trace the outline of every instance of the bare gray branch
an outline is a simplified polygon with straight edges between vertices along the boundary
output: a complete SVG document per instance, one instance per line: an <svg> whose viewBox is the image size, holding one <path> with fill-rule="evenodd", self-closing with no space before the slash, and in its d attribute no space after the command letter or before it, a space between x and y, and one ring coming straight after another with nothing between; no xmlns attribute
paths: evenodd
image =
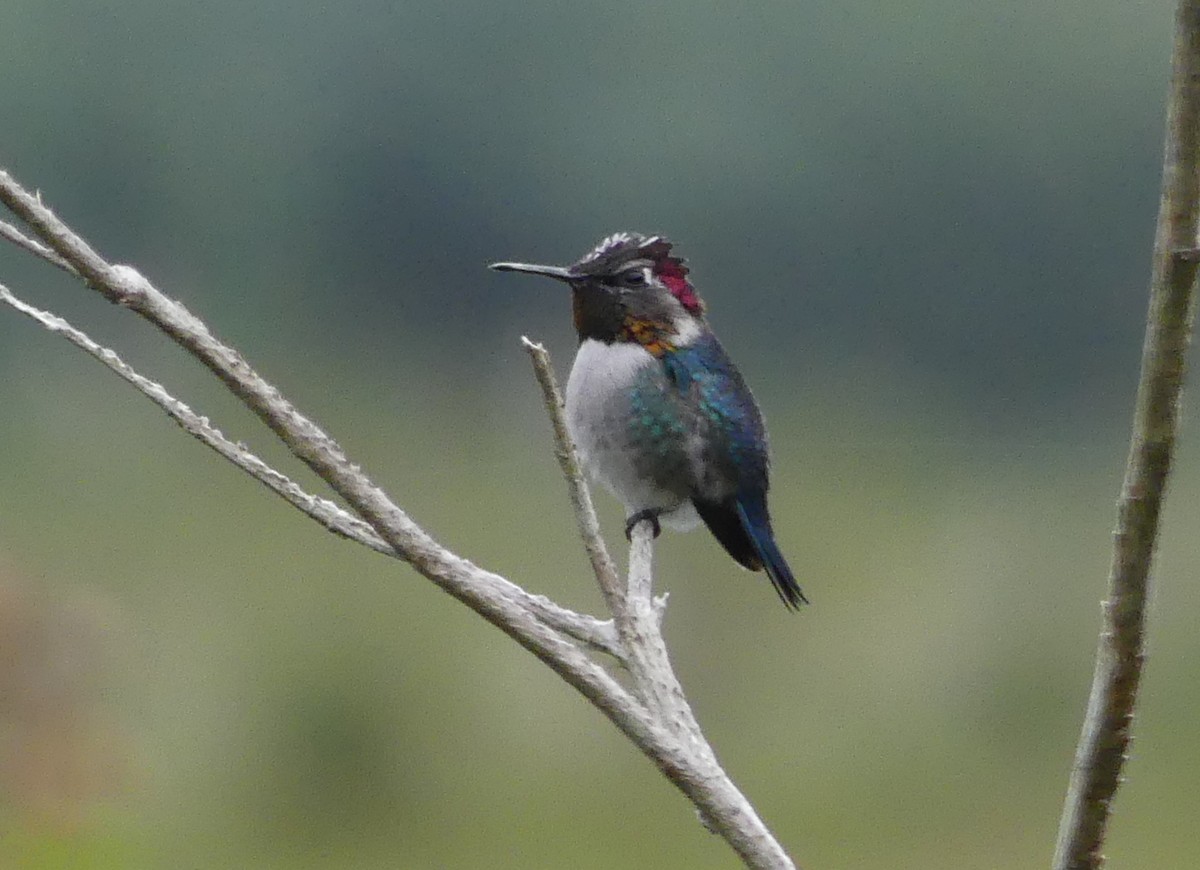
<svg viewBox="0 0 1200 870"><path fill-rule="evenodd" d="M349 459L339 445L250 367L237 351L219 341L202 322L178 302L164 295L133 267L110 264L11 177L0 170L0 198L54 252L49 256L18 232L4 237L50 261L56 255L98 293L144 317L202 362L355 511L370 530L331 503L309 495L223 435L156 384L132 371L112 353L53 315L30 308L5 291L3 300L80 346L143 391L195 435L332 530L403 560L532 652L600 709L694 803L706 824L726 840L750 868L794 868L792 861L721 767L703 737L670 666L660 628L665 600L652 598L650 559L652 543L646 523L633 531L630 583L622 589L601 539L589 495L562 420L561 405L546 354L527 341L542 383L559 439L559 452L594 569L617 624L573 613L459 557L429 536ZM609 653L628 668L633 678L633 694L575 642Z"/></svg>

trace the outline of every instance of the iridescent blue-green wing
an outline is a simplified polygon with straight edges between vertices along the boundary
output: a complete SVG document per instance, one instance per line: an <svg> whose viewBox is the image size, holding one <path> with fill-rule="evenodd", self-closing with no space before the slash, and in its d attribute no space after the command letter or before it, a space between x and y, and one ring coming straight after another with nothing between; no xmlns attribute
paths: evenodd
<svg viewBox="0 0 1200 870"><path fill-rule="evenodd" d="M692 501L699 515L722 546L740 564L751 570L765 570L784 604L793 610L806 600L788 564L776 544L766 503L769 480L769 460L765 429L761 415L741 375L714 335L708 333L693 345L670 353L665 361L669 378L680 392L681 399L690 406L701 446L701 454L694 463Z"/></svg>

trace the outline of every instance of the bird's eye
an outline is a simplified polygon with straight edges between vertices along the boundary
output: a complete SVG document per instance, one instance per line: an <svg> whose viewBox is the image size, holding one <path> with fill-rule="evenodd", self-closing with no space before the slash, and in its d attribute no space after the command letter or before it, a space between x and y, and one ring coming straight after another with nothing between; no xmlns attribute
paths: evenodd
<svg viewBox="0 0 1200 870"><path fill-rule="evenodd" d="M619 278L622 285L628 287L640 287L646 284L645 270L639 268L627 271L620 274Z"/></svg>

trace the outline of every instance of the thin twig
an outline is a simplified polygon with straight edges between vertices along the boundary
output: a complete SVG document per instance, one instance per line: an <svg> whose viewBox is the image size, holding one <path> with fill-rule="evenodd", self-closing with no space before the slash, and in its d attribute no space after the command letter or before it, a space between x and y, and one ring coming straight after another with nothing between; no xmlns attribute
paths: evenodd
<svg viewBox="0 0 1200 870"><path fill-rule="evenodd" d="M1062 815L1053 864L1054 870L1094 870L1104 863L1102 850L1112 805L1131 738L1131 729L1143 661L1148 582L1179 424L1180 398L1195 309L1196 249L1200 191L1200 0L1181 0L1177 10L1171 92L1169 100L1163 179L1148 316L1129 457L1120 498L1109 582L1090 698Z"/></svg>
<svg viewBox="0 0 1200 870"><path fill-rule="evenodd" d="M395 555L391 547L378 536L370 526L327 500L309 494L285 475L268 465L243 446L230 440L208 421L169 393L159 384L139 374L110 349L100 345L59 316L32 306L15 297L8 288L0 283L0 301L21 312L52 332L60 335L95 358L141 392L168 414L179 426L335 534L355 541L386 555Z"/></svg>
<svg viewBox="0 0 1200 870"><path fill-rule="evenodd" d="M521 341L531 359L536 378L541 388L546 409L551 421L555 444L555 453L568 486L569 495L576 517L581 537L598 584L610 610L619 621L623 607L623 596L617 571L604 543L588 486L565 420L563 399L546 348L522 335Z"/></svg>
<svg viewBox="0 0 1200 870"><path fill-rule="evenodd" d="M607 654L620 662L624 662L625 654L619 643L613 622L609 620L601 620L591 615L579 613L563 607L543 595L529 593L517 586L523 596L525 605L544 623L600 652Z"/></svg>
<svg viewBox="0 0 1200 870"><path fill-rule="evenodd" d="M231 441L205 418L169 393L162 385L139 374L112 350L102 346L58 315L37 308L15 297L8 288L0 283L0 301L31 318L53 333L58 334L95 358L158 405L180 427L257 480L290 504L332 532L395 559L400 555L367 524L330 501L308 493L286 475L270 466L242 445ZM526 598L525 604L550 626L596 649L617 657L621 655L612 623L565 609L541 596L520 591Z"/></svg>
<svg viewBox="0 0 1200 870"><path fill-rule="evenodd" d="M13 225L0 220L0 237L5 239L53 265L73 275L79 274L68 262L53 251L35 240L28 237Z"/></svg>
<svg viewBox="0 0 1200 870"><path fill-rule="evenodd" d="M623 587L603 540L585 476L565 419L563 402L548 354L544 346L523 336L522 342L530 356L552 426L558 460L567 484L582 540L597 580L613 618L623 654L622 660L630 672L637 696L678 736L691 740L700 735L700 729L685 702L681 711L676 703L685 697L671 668L660 629L667 599L652 599L652 546L631 535L631 556L627 585ZM704 749L711 752L701 737Z"/></svg>

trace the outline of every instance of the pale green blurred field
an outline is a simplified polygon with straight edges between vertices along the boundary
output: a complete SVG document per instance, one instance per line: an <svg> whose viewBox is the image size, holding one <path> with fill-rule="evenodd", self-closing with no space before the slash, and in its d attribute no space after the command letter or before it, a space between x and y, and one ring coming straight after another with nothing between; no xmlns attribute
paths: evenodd
<svg viewBox="0 0 1200 870"><path fill-rule="evenodd" d="M536 661L404 567L331 538L223 465L87 360L71 358L48 337L28 365L52 368L52 389L0 433L11 454L0 493L7 586L39 591L86 623L101 664L81 687L75 713L97 724L110 793L46 816L9 794L0 849L4 867L730 867L733 855L699 826L687 804L600 717ZM1019 868L1046 864L1087 686L1123 447L1121 432L1042 432L1003 442L965 431L945 414L915 423L865 417L824 397L774 418L778 531L815 605L795 617L783 612L762 578L739 572L704 534L663 538L658 585L673 592L667 626L679 672L721 757L801 864L816 868ZM389 391L348 383L313 409L418 520L470 558L571 605L596 609L525 361L516 350L496 365L519 399L511 409L490 406L468 392L427 394L415 377L369 414L349 411ZM1155 595L1148 674L1128 782L1121 792L1109 851L1117 866L1185 867L1194 863L1195 714L1200 688L1196 611L1198 461L1187 449L1171 500ZM603 500L608 531L619 530L619 515Z"/></svg>
<svg viewBox="0 0 1200 870"><path fill-rule="evenodd" d="M519 335L545 339L564 374L573 348L567 298L486 272L495 259L569 260L615 229L665 233L680 245L715 326L767 413L775 455L773 506L780 541L814 606L789 616L762 577L742 573L704 532L661 539L657 586L672 592L666 627L679 674L721 759L805 870L998 870L1047 866L1091 673L1142 334L1170 44L1170 4L1023 0L997 7L944 2L757 4L432 0L369 4L7 0L0 12L0 161L116 262L131 262L198 313L335 436L417 521L461 554L574 608L598 609ZM528 654L404 567L327 535L207 452L93 362L9 311L0 311L0 868L697 868L737 866L731 851L703 830L686 802L591 708ZM1197 723L1200 718L1200 455L1188 413L1157 566L1147 669L1134 746L1107 847L1114 869L1200 866ZM320 489L208 375L131 316L2 245L0 283L78 323L314 490ZM621 544L619 508L600 495L608 539Z"/></svg>

